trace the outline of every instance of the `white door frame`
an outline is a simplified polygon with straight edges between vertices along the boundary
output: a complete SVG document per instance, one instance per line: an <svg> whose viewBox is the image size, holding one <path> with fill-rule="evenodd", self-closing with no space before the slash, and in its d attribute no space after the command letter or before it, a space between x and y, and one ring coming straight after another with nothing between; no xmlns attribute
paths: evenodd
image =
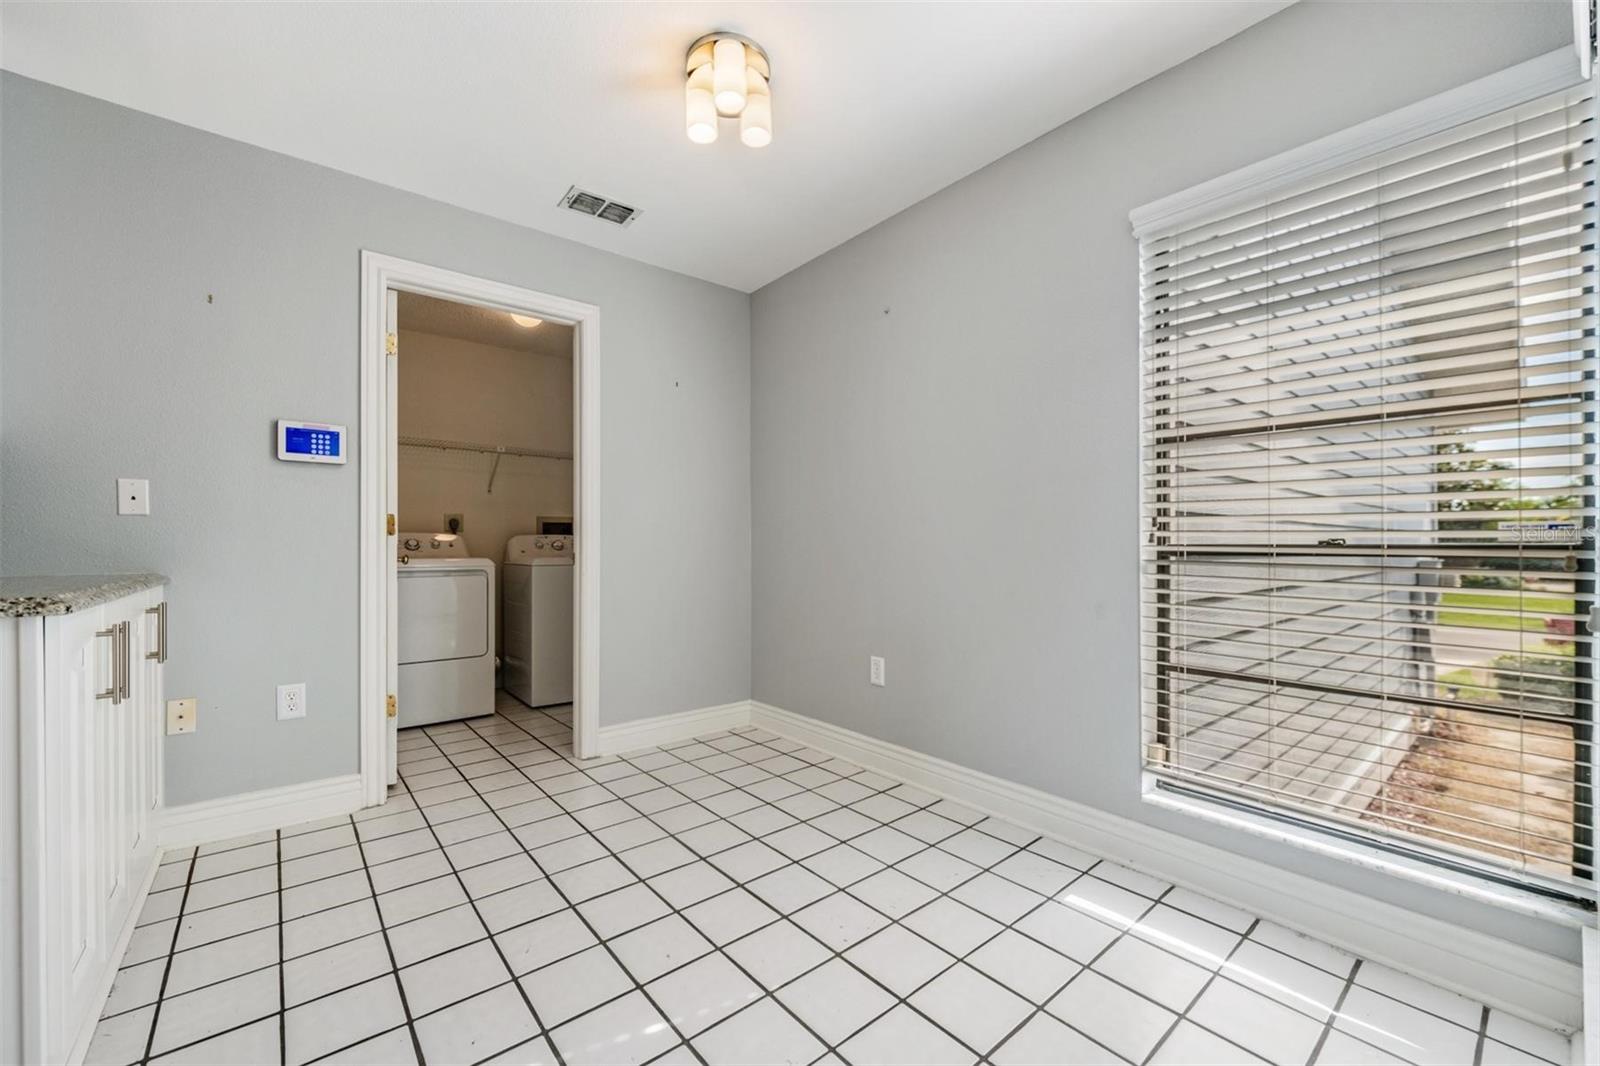
<svg viewBox="0 0 1600 1066"><path fill-rule="evenodd" d="M574 461L577 473L573 505L579 543L575 571L575 674L573 744L578 757L592 757L597 752L599 679L600 451L600 368L599 309L593 305L365 250L361 254L360 383L359 655L360 763L365 804L378 805L387 798L386 627L387 568L393 557L385 517L395 509L385 492L388 440L398 432L386 417L385 293L392 289L530 315L574 327Z"/></svg>

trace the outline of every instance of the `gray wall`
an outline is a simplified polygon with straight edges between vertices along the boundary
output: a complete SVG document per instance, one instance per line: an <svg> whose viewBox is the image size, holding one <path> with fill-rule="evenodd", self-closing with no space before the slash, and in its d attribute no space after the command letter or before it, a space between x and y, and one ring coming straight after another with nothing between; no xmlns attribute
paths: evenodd
<svg viewBox="0 0 1600 1066"><path fill-rule="evenodd" d="M754 697L759 699L1575 959L1577 934L1148 808L1138 793L1137 259L1126 215L1133 207L1568 43L1567 4L1299 4L1039 139L757 292L753 302ZM888 687L868 686L868 655L886 656Z"/></svg>
<svg viewBox="0 0 1600 1066"><path fill-rule="evenodd" d="M605 724L743 699L750 693L749 308L748 296L8 74L0 84L3 325L2 569L11 574L159 569L172 577L170 695L200 697L199 732L167 740L167 802L175 804L357 771L357 469L276 462L272 421L280 416L358 425L358 252L371 249L594 303L603 315L601 722ZM114 478L150 477L152 517L115 517ZM279 724L273 715L276 683L307 682L309 717Z"/></svg>

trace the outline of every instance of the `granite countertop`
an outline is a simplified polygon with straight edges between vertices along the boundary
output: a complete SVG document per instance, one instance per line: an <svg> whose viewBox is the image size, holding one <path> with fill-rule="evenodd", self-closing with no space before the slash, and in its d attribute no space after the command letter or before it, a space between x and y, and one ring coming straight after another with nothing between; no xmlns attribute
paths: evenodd
<svg viewBox="0 0 1600 1066"><path fill-rule="evenodd" d="M167 577L154 573L132 574L0 577L0 617L14 617L62 615L86 609L146 589L166 584Z"/></svg>

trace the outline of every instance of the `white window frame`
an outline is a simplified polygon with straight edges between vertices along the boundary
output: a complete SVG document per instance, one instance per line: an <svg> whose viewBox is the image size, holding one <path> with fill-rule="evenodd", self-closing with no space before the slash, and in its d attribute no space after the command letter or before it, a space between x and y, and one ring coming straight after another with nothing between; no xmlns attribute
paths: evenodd
<svg viewBox="0 0 1600 1066"><path fill-rule="evenodd" d="M1240 204L1267 199L1278 190L1333 169L1596 78L1596 73L1580 63L1579 49L1565 47L1139 207L1129 214L1135 239L1172 230ZM1140 762L1141 799L1150 805L1515 912L1574 927L1593 927L1594 910L1577 902L1380 847L1237 805L1160 787L1160 780ZM1139 709L1140 753L1147 751L1148 692L1141 664ZM1142 358L1135 362L1142 411L1149 383ZM1600 783L1600 743L1592 748L1592 779ZM1573 887L1572 896L1595 900L1595 885ZM1138 536L1145 533L1142 514Z"/></svg>

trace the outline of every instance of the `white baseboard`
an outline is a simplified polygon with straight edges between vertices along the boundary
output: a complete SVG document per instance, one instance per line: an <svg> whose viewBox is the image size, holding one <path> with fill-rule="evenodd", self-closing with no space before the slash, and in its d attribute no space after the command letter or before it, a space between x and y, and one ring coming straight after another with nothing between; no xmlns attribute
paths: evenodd
<svg viewBox="0 0 1600 1066"><path fill-rule="evenodd" d="M353 774L247 793L164 809L157 841L162 848L186 847L294 825L303 822L352 813L364 807L364 797L361 774Z"/></svg>
<svg viewBox="0 0 1600 1066"><path fill-rule="evenodd" d="M738 701L732 703L663 715L600 727L597 752L603 756L649 748L749 725L751 718L751 701Z"/></svg>
<svg viewBox="0 0 1600 1066"><path fill-rule="evenodd" d="M1343 889L1156 828L757 701L751 701L750 723L1025 827L1178 884L1533 1021L1572 1032L1583 1025L1583 973L1578 964Z"/></svg>

